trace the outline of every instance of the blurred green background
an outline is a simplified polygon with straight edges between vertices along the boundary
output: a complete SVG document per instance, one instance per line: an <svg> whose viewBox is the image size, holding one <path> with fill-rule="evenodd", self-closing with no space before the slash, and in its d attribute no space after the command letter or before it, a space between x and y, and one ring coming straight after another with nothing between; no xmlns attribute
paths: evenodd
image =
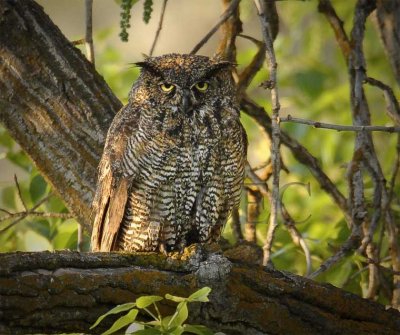
<svg viewBox="0 0 400 335"><path fill-rule="evenodd" d="M347 125L351 124L348 75L346 65L326 19L318 13L316 1L279 1L280 31L275 43L281 104L281 114L320 121ZM157 25L161 1L155 1L153 16L148 26L141 20L142 10L140 4L133 7L129 43L119 41L119 5L112 1L94 1L94 32L96 67L119 98L125 103L131 86L138 75L138 69L130 64L141 59L141 53L148 53ZM350 234L340 210L321 189L306 167L298 163L286 148L282 147L283 161L290 173L281 172L281 186L295 181L310 185L311 195L300 185L289 187L284 195L283 201L294 219L301 222L297 225L311 251L313 270L337 250ZM24 210L13 180L14 172L18 175L23 200L29 209L52 190L27 156L12 139L4 128L0 128L0 205L3 216ZM155 55L171 52L189 52L222 13L219 1L173 1L169 2L163 29ZM77 223L74 219L38 218L30 217L4 230L13 220L0 221L0 252L66 249L77 249ZM293 123L283 123L282 128L308 149L320 162L325 172L346 197L348 192L346 182L346 164L351 160L354 142L354 133L319 129ZM365 288L367 272L365 259L355 254L348 257L317 278L361 295ZM71 40L83 38L84 33L84 14L83 1L43 1L38 1ZM369 76L381 80L393 88L398 98L399 91L373 22L368 19L364 47ZM276 233L272 259L277 268L304 275L306 270L305 254L292 240L285 228L281 224ZM249 162L253 167L269 159L269 141L258 125L249 117L242 113L242 120L249 138ZM394 162L397 138L395 134L374 133L374 141L385 175L390 176ZM365 86L374 125L392 125L385 113L385 104L381 91ZM245 34L260 38L258 23L252 1L242 1L241 10ZM258 86L269 77L264 68L257 75L248 90L249 96L270 111L269 93ZM238 67L239 71L249 64L256 51L255 45L241 38L238 43ZM354 1L332 1L344 23L347 34L351 31ZM265 200L257 231L258 243L263 245L268 220L269 204ZM44 212L68 212L61 200L54 196L38 209ZM218 33L200 53L211 56L214 52L219 37ZM224 237L233 242L232 229L228 223L224 232ZM381 251L383 260L388 253L387 241L383 238ZM240 211L242 224L245 222L246 204L244 200ZM196 13L197 20L189 24L185 13ZM371 189L366 189L367 202L372 202ZM89 248L89 237L85 236L85 250ZM380 295L381 302L387 302L386 296ZM398 184L394 193L399 194ZM397 202L396 215L400 208Z"/></svg>

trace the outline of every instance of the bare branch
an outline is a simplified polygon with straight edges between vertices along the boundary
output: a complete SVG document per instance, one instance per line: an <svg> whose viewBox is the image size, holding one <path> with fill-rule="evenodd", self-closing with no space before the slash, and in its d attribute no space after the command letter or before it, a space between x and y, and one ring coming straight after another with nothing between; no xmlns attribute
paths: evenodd
<svg viewBox="0 0 400 335"><path fill-rule="evenodd" d="M346 62L351 51L351 47L349 39L344 29L344 25L342 20L340 19L335 10L332 6L330 0L320 0L319 2L318 9L320 13L323 13L331 26L335 34L336 39L341 49Z"/></svg>
<svg viewBox="0 0 400 335"><path fill-rule="evenodd" d="M282 144L289 148L296 160L308 168L325 192L332 197L335 203L337 204L344 214L347 221L351 222L351 217L348 210L347 200L332 181L325 173L321 167L319 161L303 146L296 140L292 138L285 132L281 130L281 140ZM271 120L264 108L258 105L248 97L246 95L242 97L240 102L242 110L257 121L263 128L267 134L272 134Z"/></svg>
<svg viewBox="0 0 400 335"><path fill-rule="evenodd" d="M235 10L233 10L232 15L226 20L222 26L222 30L223 36L218 46L217 50L217 54L223 56L223 58L233 63L236 63L236 38L242 31L242 23L240 17L239 6L236 6ZM228 10L232 3L232 0L222 0L223 7L225 11ZM233 69L234 75L236 75L236 68Z"/></svg>
<svg viewBox="0 0 400 335"><path fill-rule="evenodd" d="M156 33L150 50L149 55L152 56L156 45L158 41L160 33L162 29L164 17L168 0L163 0L163 2L160 17Z"/></svg>
<svg viewBox="0 0 400 335"><path fill-rule="evenodd" d="M85 0L86 16L86 23L85 44L87 53L87 57L90 62L94 65L95 65L95 59L94 50L92 26L92 12L93 0Z"/></svg>
<svg viewBox="0 0 400 335"><path fill-rule="evenodd" d="M292 117L290 114L286 117L282 117L278 120L282 123L285 122L290 122L303 124L312 126L316 128L329 129L340 131L366 132L371 132L376 131L394 133L400 133L400 127L390 126L369 126L371 125L363 126L365 125L359 126L339 125L310 120L300 118Z"/></svg>
<svg viewBox="0 0 400 335"><path fill-rule="evenodd" d="M370 77L366 77L365 82L382 90L385 98L386 104L386 111L388 115L393 121L397 125L400 127L400 108L399 103L394 94L392 89L387 85L376 79Z"/></svg>
<svg viewBox="0 0 400 335"><path fill-rule="evenodd" d="M14 173L14 180L17 190L18 194L18 197L23 206L23 209L24 207L25 211L27 211L27 207L24 200L23 199L21 192L20 186L16 175Z"/></svg>
<svg viewBox="0 0 400 335"><path fill-rule="evenodd" d="M0 230L0 234L3 233L23 220L29 216L49 217L53 217L67 219L75 217L72 214L68 213L53 213L37 212L36 209L38 208L47 201L49 200L52 195L52 193L51 193L42 199L34 206L30 209L26 209L26 211L22 212L15 213L11 213L6 217L1 218L0 221L4 221L14 217L18 218L5 227L1 229Z"/></svg>
<svg viewBox="0 0 400 335"><path fill-rule="evenodd" d="M250 40L256 44L258 48L258 50L256 54L253 58L250 64L239 74L239 78L237 86L238 88L238 95L241 95L247 88L250 84L254 77L262 67L265 59L266 48L265 43L257 40L249 36L243 35L239 35L239 36Z"/></svg>
<svg viewBox="0 0 400 335"><path fill-rule="evenodd" d="M281 161L280 154L280 139L279 116L280 104L277 83L277 64L273 44L273 40L271 30L271 23L265 13L265 3L258 0L254 0L260 20L263 38L266 46L266 57L268 61L271 87L270 88L272 103L272 133L271 156L271 161L273 166L272 193L272 197L270 219L266 241L264 247L264 255L263 264L266 265L271 263L270 256L275 231L278 225L278 214L280 210L279 183L280 165Z"/></svg>
<svg viewBox="0 0 400 335"><path fill-rule="evenodd" d="M217 23L203 38L192 50L189 54L196 54L207 42L216 32L225 21L229 19L229 18L235 11L240 2L240 0L232 0L231 4L230 5L223 14L220 19Z"/></svg>

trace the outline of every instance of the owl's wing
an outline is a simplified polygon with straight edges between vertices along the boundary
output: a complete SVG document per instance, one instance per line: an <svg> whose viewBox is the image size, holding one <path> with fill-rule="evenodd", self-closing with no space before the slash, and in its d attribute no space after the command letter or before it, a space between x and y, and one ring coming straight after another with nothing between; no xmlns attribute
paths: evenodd
<svg viewBox="0 0 400 335"><path fill-rule="evenodd" d="M120 112L115 116L108 133L103 155L99 164L97 187L92 206L92 211L91 215L93 223L93 227L91 241L92 251L110 251L117 249L117 243L118 233L123 219L128 196L129 182L128 178L124 175L121 162L126 148L129 137L136 131L138 122L139 115L132 118L133 113L129 105L122 108ZM127 118L125 116L131 112L131 117Z"/></svg>

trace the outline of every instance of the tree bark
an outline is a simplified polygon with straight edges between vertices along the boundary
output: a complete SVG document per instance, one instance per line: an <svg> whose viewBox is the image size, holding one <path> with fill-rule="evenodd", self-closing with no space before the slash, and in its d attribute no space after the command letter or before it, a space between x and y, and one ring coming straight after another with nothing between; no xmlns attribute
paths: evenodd
<svg viewBox="0 0 400 335"><path fill-rule="evenodd" d="M96 170L101 154L107 130L115 113L121 106L121 102L117 99L103 79L95 70L92 64L67 40L44 12L40 6L33 1L12 1L0 0L0 118L12 136L28 154L42 173L60 195L70 209L90 232L89 212L96 181Z"/></svg>
<svg viewBox="0 0 400 335"><path fill-rule="evenodd" d="M167 293L186 296L198 288L209 285L212 289L210 303L189 305L191 322L205 324L215 331L221 331L230 334L397 334L400 328L400 313L394 309L385 310L384 306L343 291L327 284L320 284L299 276L261 267L237 263L220 254L210 253L196 246L193 246L180 257L168 257L156 254L92 253L85 254L74 252L13 253L0 255L0 334L80 332L90 333L89 327L102 314L117 304L134 301L138 296L152 294L163 295ZM171 312L171 306L162 305L163 312ZM94 332L99 333L101 329L96 328Z"/></svg>

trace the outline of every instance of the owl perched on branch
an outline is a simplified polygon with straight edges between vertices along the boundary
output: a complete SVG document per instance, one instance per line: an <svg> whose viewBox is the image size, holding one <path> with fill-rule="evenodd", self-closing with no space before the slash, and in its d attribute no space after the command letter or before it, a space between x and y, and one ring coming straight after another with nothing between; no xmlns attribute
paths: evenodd
<svg viewBox="0 0 400 335"><path fill-rule="evenodd" d="M108 132L103 155L100 162L97 188L93 204L94 223L92 237L92 251L126 250L131 251L181 251L184 247L193 243L204 243L216 241L233 208L238 207L244 174L247 145L246 135L239 119L239 110L234 82L231 75L232 64L221 59L195 55L171 54L147 59L137 64L142 70L130 93L128 104L121 109L115 117Z"/></svg>

